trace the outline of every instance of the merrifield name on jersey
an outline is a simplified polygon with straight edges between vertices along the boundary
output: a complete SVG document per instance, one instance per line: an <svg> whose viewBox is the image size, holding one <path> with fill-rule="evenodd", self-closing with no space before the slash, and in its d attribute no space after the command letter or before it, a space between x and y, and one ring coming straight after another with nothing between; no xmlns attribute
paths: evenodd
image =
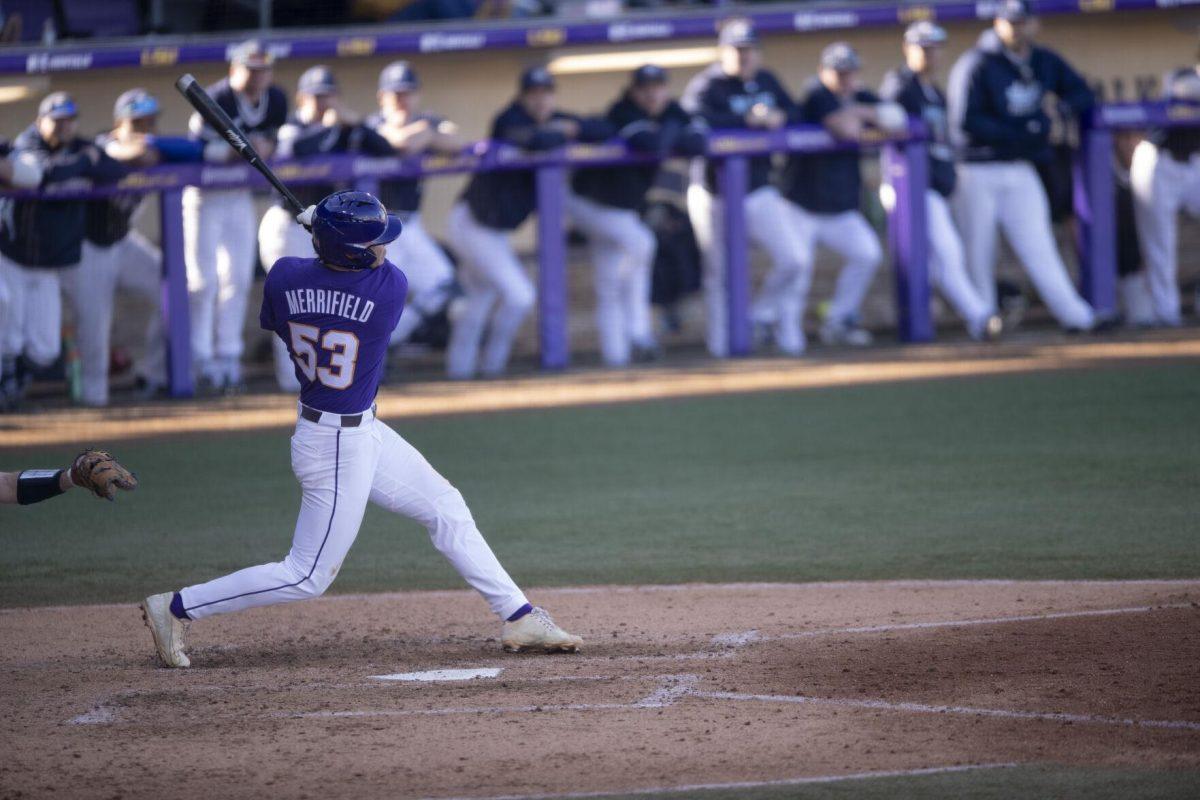
<svg viewBox="0 0 1200 800"><path fill-rule="evenodd" d="M297 289L284 291L288 308L289 317L301 314L322 314L338 316L363 323L368 321L375 307L374 301L369 300L363 301L360 296L336 290L314 289Z"/></svg>

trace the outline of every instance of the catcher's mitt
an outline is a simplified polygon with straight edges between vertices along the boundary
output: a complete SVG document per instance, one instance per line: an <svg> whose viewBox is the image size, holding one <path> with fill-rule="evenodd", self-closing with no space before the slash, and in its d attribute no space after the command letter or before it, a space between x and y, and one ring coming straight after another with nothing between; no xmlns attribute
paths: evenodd
<svg viewBox="0 0 1200 800"><path fill-rule="evenodd" d="M91 491L98 497L114 502L117 489L131 491L137 487L138 482L135 476L125 468L107 451L92 449L87 449L77 457L70 468L70 477L73 484Z"/></svg>

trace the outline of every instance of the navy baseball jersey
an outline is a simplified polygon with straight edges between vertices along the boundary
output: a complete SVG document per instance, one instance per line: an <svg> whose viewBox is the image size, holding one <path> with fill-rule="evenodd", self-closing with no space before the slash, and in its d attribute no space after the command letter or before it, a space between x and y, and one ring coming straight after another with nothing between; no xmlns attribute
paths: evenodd
<svg viewBox="0 0 1200 800"><path fill-rule="evenodd" d="M979 47L970 58L969 65L957 75L952 72L949 102L952 110L953 124L960 126L966 161L1047 161L1051 155L1049 140L1051 124L1043 106L1046 93L1052 93L1077 116L1088 112L1094 104L1093 93L1081 76L1062 58L1050 50L1034 46L1026 59L1020 59L1002 47L989 50Z"/></svg>
<svg viewBox="0 0 1200 800"><path fill-rule="evenodd" d="M1147 137L1160 149L1168 153L1177 161L1186 162L1194 155L1200 151L1200 128L1192 127L1177 127L1152 130ZM1200 72L1194 67L1185 67L1171 72L1164 79L1164 98L1171 102L1195 105L1200 99Z"/></svg>
<svg viewBox="0 0 1200 800"><path fill-rule="evenodd" d="M897 103L902 106L909 115L919 117L925 122L930 137L929 148L930 187L947 198L953 193L956 183L956 176L953 150L950 143L947 105L945 95L937 85L920 77L905 65L886 74L879 93L883 99Z"/></svg>
<svg viewBox="0 0 1200 800"><path fill-rule="evenodd" d="M320 122L303 122L294 114L279 131L276 158L304 158L317 155L336 153L361 153L372 156L387 156L393 153L390 143L366 124L326 126ZM331 184L297 185L291 188L295 196L303 206L314 205L333 192L350 187ZM276 205L286 205L281 196L276 193L273 200Z"/></svg>
<svg viewBox="0 0 1200 800"><path fill-rule="evenodd" d="M702 120L694 120L676 101L671 101L657 117L651 117L626 94L609 108L605 118L634 152L694 156L702 155L706 144L706 127ZM609 166L577 170L572 179L572 189L578 194L610 207L632 210L640 209L660 170L661 162L626 166Z"/></svg>
<svg viewBox="0 0 1200 800"><path fill-rule="evenodd" d="M260 321L261 327L278 335L288 346L301 387L300 399L303 404L320 411L338 414L357 414L371 407L381 381L389 340L403 310L407 292L407 279L401 270L387 260L377 268L352 271L333 270L316 259L285 257L276 262L266 277Z"/></svg>
<svg viewBox="0 0 1200 800"><path fill-rule="evenodd" d="M422 197L422 180L415 178L397 178L380 181L378 197L388 209L390 213L400 215L402 219L420 209ZM375 132L386 125L386 119L382 114L377 113L368 117L364 124ZM423 120L428 120L431 126L435 128L443 122L442 118L426 113L420 113L413 116L409 121L414 123ZM387 155L393 154L389 143Z"/></svg>
<svg viewBox="0 0 1200 800"><path fill-rule="evenodd" d="M796 114L796 107L782 83L769 71L760 69L750 81L743 81L739 76L726 75L719 64L713 64L692 78L686 87L680 102L686 111L700 117L713 129L745 129L749 127L745 118L750 109L759 104L785 112L790 122ZM772 158L768 155L750 158L749 192L770 183ZM710 191L717 191L714 167L704 160L695 160L693 181L702 181Z"/></svg>
<svg viewBox="0 0 1200 800"><path fill-rule="evenodd" d="M281 89L273 85L268 87L257 104L252 104L230 86L228 76L206 88L211 98L224 111L244 134L259 134L274 140L279 130L286 122L288 111L287 97ZM221 140L220 135L208 125L198 113L194 113L189 121L189 131L192 136L208 142Z"/></svg>
<svg viewBox="0 0 1200 800"><path fill-rule="evenodd" d="M785 172L784 187L786 196L806 210L816 213L834 214L857 209L860 205L861 185L860 155L855 150L829 153L795 155L790 158ZM800 105L800 118L803 123L823 124L826 118L844 107L847 101L833 93L816 78L812 78L806 85ZM879 98L870 91L860 90L853 94L853 102L863 104L879 103Z"/></svg>

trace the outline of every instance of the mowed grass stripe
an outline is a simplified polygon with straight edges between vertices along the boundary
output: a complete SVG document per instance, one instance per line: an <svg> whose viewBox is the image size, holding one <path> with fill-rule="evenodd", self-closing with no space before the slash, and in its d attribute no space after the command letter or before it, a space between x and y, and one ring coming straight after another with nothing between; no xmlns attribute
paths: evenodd
<svg viewBox="0 0 1200 800"><path fill-rule="evenodd" d="M1200 441L1194 419L1200 396L1200 365L1162 365L684 399L627 405L556 409L401 422L395 426L464 492L485 534L516 579L528 585L645 584L691 582L981 578L1046 579L1190 578L1200 576L1200 542L1193 534L1200 511ZM30 508L0 509L0 604L4 606L123 601L285 555L300 494L290 470L286 431L125 442L117 452L138 471L142 488L114 505L96 503L79 493ZM373 509L332 591L353 592L460 587L461 583L415 524ZM64 463L73 449L6 450L4 469Z"/></svg>

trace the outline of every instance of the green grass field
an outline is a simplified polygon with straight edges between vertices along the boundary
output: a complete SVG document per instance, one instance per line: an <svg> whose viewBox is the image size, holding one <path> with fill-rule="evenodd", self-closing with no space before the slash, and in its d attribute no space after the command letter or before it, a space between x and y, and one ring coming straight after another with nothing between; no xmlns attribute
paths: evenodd
<svg viewBox="0 0 1200 800"><path fill-rule="evenodd" d="M488 539L519 582L529 585L765 580L780 581L904 578L1167 578L1200 576L1200 432L1200 365L1160 365L696 399L401 422L396 428L462 489ZM280 558L288 548L299 491L289 467L287 431L123 442L113 448L140 473L142 488L111 506L75 493L36 507L0 510L0 606L123 601L214 576L233 568ZM333 591L352 592L461 586L415 524L372 509ZM69 447L43 450L0 450L0 469L62 464L74 453Z"/></svg>

